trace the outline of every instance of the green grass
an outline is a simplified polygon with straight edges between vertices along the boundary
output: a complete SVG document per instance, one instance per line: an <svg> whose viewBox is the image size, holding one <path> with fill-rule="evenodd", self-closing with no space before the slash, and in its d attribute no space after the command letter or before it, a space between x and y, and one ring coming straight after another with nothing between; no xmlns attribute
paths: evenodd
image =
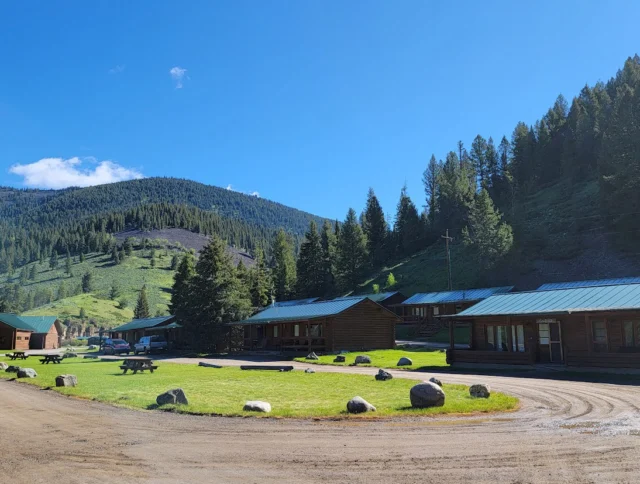
<svg viewBox="0 0 640 484"><path fill-rule="evenodd" d="M347 366L355 362L356 356L361 355L366 355L370 357L372 362L371 365L358 365L380 368L403 368L408 369L448 367L446 360L446 355L444 350L436 350L420 348L412 348L410 349L376 350L360 352L352 352L345 354L346 362L342 363L334 363L335 355L328 355L320 356L318 360L306 360L304 357L300 358L295 358L295 361L317 364L340 366ZM402 356L410 358L414 364L410 367L398 367L397 363Z"/></svg>
<svg viewBox="0 0 640 484"><path fill-rule="evenodd" d="M346 402L357 394L377 407L377 412L367 416L428 415L507 411L517 407L517 398L493 392L489 399L472 399L466 386L443 384L447 403L442 407L418 410L410 408L409 389L418 382L399 378L384 382L377 381L371 376L328 373L307 374L301 371L283 372L242 371L238 368L215 369L159 362L157 372L122 375L117 361L83 360L65 360L59 365L42 365L33 357L19 365L36 369L39 377L19 381L43 387L53 387L55 376L62 374L75 374L80 384L74 388L52 388L60 393L136 409L154 409L156 396L170 389L179 387L184 389L190 405L171 408L177 412L234 416L255 414L241 411L246 400L261 400L270 402L273 410L270 416L287 417L335 417L346 416ZM0 378L14 378L14 374L0 372Z"/></svg>
<svg viewBox="0 0 640 484"><path fill-rule="evenodd" d="M164 249L156 249L156 268L150 268L149 252L135 251L119 265L114 265L109 256L93 253L86 256L85 261L81 264L74 256L71 277L64 273L65 257L60 255L58 269L49 270L48 260L42 264L36 263L26 265L29 270L34 264L37 269L35 281L28 281L24 288L26 292L38 290L49 290L54 298L63 280L69 294L79 286L83 275L88 272L93 275L93 291L88 294L81 294L67 297L25 312L24 315L56 315L61 319L79 320L80 308L84 308L88 319L93 320L100 326L111 327L132 320L133 310L141 287L146 283L151 315L161 312L166 315L170 298L169 288L173 285L173 273L170 269L171 257L175 252L169 250L167 256ZM127 308L121 309L118 302L108 299L112 285L116 285L120 290L121 294L118 300L124 299L127 303ZM7 282L18 282L21 267L11 278L6 274L0 275L0 285Z"/></svg>

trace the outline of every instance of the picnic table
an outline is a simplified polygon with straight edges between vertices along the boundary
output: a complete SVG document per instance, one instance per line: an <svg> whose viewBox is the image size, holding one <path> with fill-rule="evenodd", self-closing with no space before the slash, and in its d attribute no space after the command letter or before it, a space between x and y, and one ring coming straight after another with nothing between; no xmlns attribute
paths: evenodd
<svg viewBox="0 0 640 484"><path fill-rule="evenodd" d="M29 356L30 355L26 355L26 353L22 351L14 351L13 354L10 354L8 355L11 360L22 359L22 360L26 360Z"/></svg>
<svg viewBox="0 0 640 484"><path fill-rule="evenodd" d="M48 354L43 356L42 360L41 358L40 360L41 364L48 364L51 362L55 364L59 364L62 362L63 356L59 354Z"/></svg>
<svg viewBox="0 0 640 484"><path fill-rule="evenodd" d="M148 369L151 373L158 368L156 365L153 365L153 361L149 358L145 357L130 357L124 359L122 364L119 368L123 370L123 374L126 374L130 369L135 375L138 371L143 372Z"/></svg>

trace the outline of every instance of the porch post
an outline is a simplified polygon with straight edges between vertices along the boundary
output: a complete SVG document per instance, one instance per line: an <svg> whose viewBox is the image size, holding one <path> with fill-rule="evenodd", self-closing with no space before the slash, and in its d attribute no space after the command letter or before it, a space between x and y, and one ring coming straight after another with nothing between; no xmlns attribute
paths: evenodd
<svg viewBox="0 0 640 484"><path fill-rule="evenodd" d="M311 351L311 336L310 327L310 323L311 322L307 321L307 334L308 346L309 354Z"/></svg>
<svg viewBox="0 0 640 484"><path fill-rule="evenodd" d="M449 324L449 330L450 346L450 350L453 351L455 347L454 337L454 333L455 321L452 319L450 319Z"/></svg>

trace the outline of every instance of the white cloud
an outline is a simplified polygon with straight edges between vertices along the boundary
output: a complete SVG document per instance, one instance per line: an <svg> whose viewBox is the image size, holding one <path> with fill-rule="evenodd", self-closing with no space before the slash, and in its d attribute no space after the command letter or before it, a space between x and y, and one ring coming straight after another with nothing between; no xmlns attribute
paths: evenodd
<svg viewBox="0 0 640 484"><path fill-rule="evenodd" d="M226 190L232 191L252 196L258 198L260 197L260 195L258 191L246 192L233 188L232 184L228 184L226 188Z"/></svg>
<svg viewBox="0 0 640 484"><path fill-rule="evenodd" d="M109 74L118 74L124 71L126 66L121 64L119 65L118 65L108 70Z"/></svg>
<svg viewBox="0 0 640 484"><path fill-rule="evenodd" d="M169 72L172 78L176 83L176 89L181 89L183 86L183 79L190 79L186 75L187 69L177 66L171 68Z"/></svg>
<svg viewBox="0 0 640 484"><path fill-rule="evenodd" d="M92 158L84 158L74 157L69 159L57 158L45 158L30 164L16 164L9 168L9 172L22 177L24 186L51 189L59 189L74 186L84 187L110 183L127 180L143 178L143 174L134 169L126 168L112 161L107 160L99 162ZM95 166L84 167L82 163L87 164Z"/></svg>

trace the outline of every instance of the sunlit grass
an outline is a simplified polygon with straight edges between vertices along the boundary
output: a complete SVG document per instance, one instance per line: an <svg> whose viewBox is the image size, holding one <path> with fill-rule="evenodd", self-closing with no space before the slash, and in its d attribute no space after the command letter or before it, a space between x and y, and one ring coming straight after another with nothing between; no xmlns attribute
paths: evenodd
<svg viewBox="0 0 640 484"><path fill-rule="evenodd" d="M59 365L43 365L33 356L18 365L35 369L39 377L20 381L44 387L51 387L61 393L137 409L154 409L157 395L173 388L183 388L189 401L189 405L175 408L178 412L235 416L249 414L241 410L246 400L266 400L273 406L270 416L291 417L334 417L347 416L345 411L347 400L359 395L377 407L377 412L368 416L429 415L505 411L517 407L517 398L494 392L489 399L476 399L469 397L467 386L443 384L447 396L445 407L416 410L410 408L409 389L418 382L399 378L384 382L374 380L374 370L370 376L329 373L307 374L303 372L243 371L238 368L217 369L158 362L159 368L155 373L121 374L118 361L82 360L65 360ZM78 376L79 386L74 388L55 388L55 375L72 374ZM0 372L0 378L13 378L16 374ZM6 357L0 360L12 364Z"/></svg>
<svg viewBox="0 0 640 484"><path fill-rule="evenodd" d="M446 367L450 366L446 362L446 352L443 350L437 350L421 348L413 348L409 349L399 349L377 350L358 352L352 352L342 355L346 357L345 363L334 362L335 355L328 355L320 356L318 360L307 360L303 357L294 359L300 362L331 365L338 366L347 366L353 363L358 355L366 355L370 357L372 362L370 365L358 365L361 366L369 366L379 368L398 368L415 369L425 367ZM408 357L414 362L412 366L398 367L397 364L401 357Z"/></svg>

